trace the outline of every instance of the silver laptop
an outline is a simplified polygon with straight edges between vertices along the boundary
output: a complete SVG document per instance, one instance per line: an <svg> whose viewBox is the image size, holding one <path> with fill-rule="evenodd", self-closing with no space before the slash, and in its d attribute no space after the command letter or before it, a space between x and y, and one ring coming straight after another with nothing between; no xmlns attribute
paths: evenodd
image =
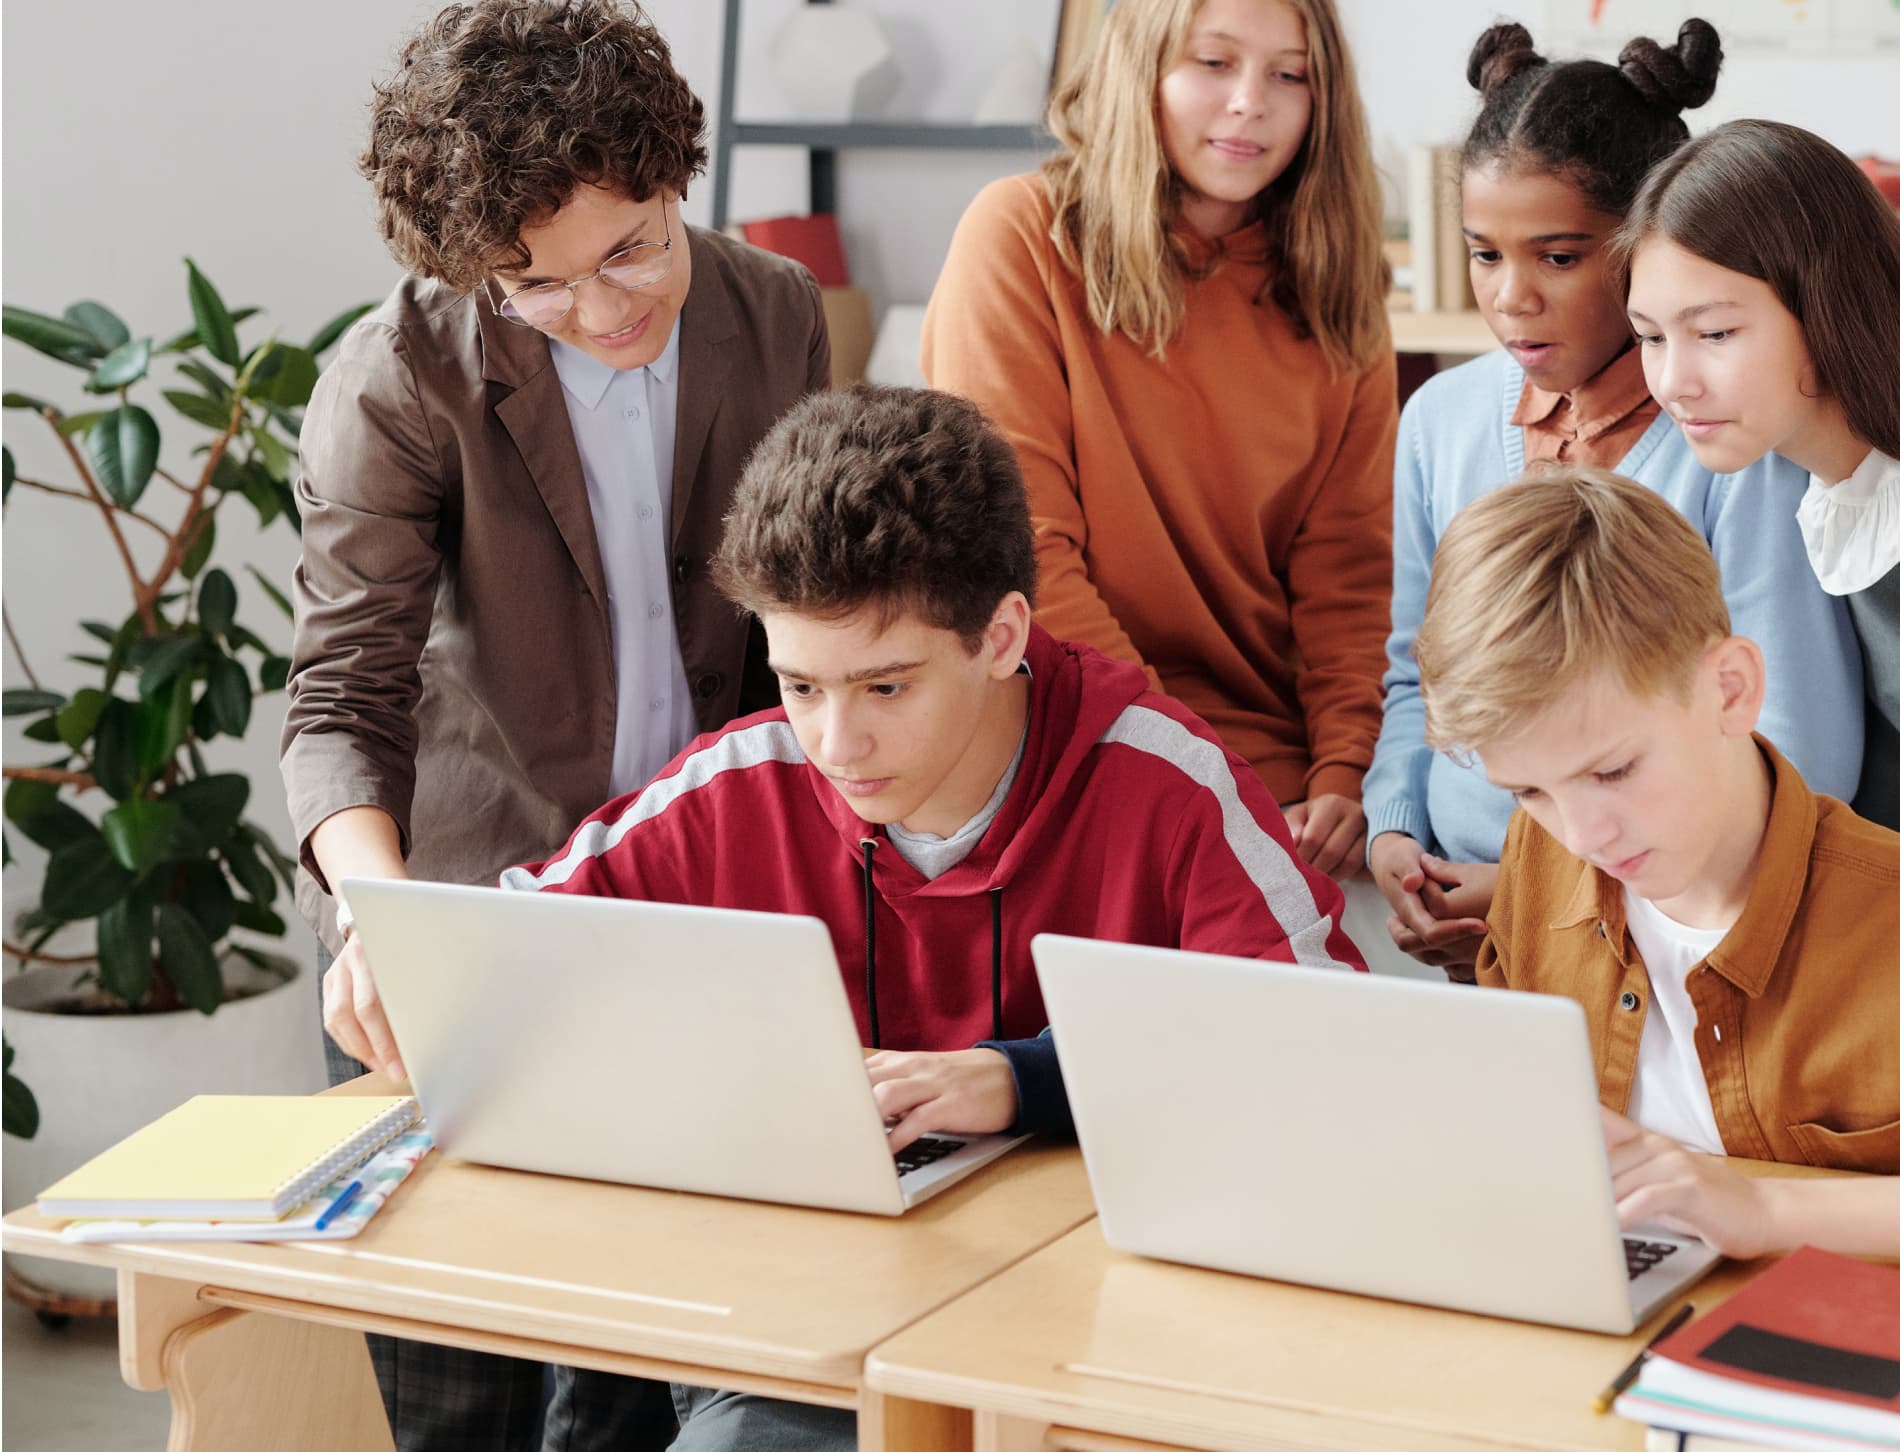
<svg viewBox="0 0 1900 1452"><path fill-rule="evenodd" d="M1597 1105L1594 1068L1581 1006L1563 997L1469 988L1043 935L1031 944L1106 1240L1138 1254L1386 1298L1610 1333L1627 1333L1717 1260L1701 1241L1662 1231L1619 1232Z"/></svg>
<svg viewBox="0 0 1900 1452"><path fill-rule="evenodd" d="M1022 1140L998 1135L925 1136L894 1158L874 1100L829 932L816 918L413 882L351 879L342 884L413 1088L440 1149L461 1159L518 1169L799 1205L895 1215L952 1185Z"/></svg>

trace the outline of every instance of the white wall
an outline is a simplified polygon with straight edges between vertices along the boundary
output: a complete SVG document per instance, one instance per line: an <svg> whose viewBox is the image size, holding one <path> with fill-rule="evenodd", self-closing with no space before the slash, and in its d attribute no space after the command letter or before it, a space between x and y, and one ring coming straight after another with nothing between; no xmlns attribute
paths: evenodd
<svg viewBox="0 0 1900 1452"><path fill-rule="evenodd" d="M123 313L136 331L169 332L188 322L181 255L191 254L234 304L261 303L286 336L300 338L346 304L383 295L396 274L371 225L366 188L354 171L371 73L387 67L398 33L434 9L437 0L332 0L318 8L275 0L201 0L187 9L135 0L96 0L85 8L88 40L77 41L70 7L22 4L6 9L3 67L4 291L7 301L54 313L80 297L96 297ZM853 268L879 304L926 298L962 206L985 181L1033 166L1034 153L859 152L840 161L839 200ZM1408 142L1456 137L1473 108L1461 71L1471 39L1496 16L1486 0L1342 0L1381 156L1397 157ZM28 657L50 685L76 687L85 677L61 658L83 644L71 621L120 616L131 603L94 518L66 503L17 491L5 517L5 597ZM1747 52L1733 57L1714 104L1690 118L1697 128L1740 114L1767 114L1808 125L1850 150L1900 155L1900 60L1885 56L1843 61ZM880 0L907 81L893 113L943 119L965 115L1016 44L1048 44L1056 0L963 0L955 6ZM651 9L711 112L717 113L722 7L714 0L656 0ZM281 525L257 539L239 503L221 515L221 557L239 580L249 622L275 641L289 638L235 566L248 559L281 578L294 562L295 538ZM750 148L735 165L734 216L767 215L805 205L802 152ZM749 0L740 84L745 119L784 119L770 59L777 28L798 0ZM265 702L247 742L228 756L256 777L255 816L289 838L274 762L281 703ZM70 483L40 424L23 414L7 414L4 433L25 475ZM9 342L0 353L7 388L74 398L69 372ZM30 897L36 871L30 860L6 875L9 912ZM1536 32L1560 0L1519 0L1514 10ZM39 760L38 748L6 732L8 762ZM708 217L711 187L701 183L687 205L695 221ZM25 684L9 647L5 683ZM189 466L173 442L170 463Z"/></svg>

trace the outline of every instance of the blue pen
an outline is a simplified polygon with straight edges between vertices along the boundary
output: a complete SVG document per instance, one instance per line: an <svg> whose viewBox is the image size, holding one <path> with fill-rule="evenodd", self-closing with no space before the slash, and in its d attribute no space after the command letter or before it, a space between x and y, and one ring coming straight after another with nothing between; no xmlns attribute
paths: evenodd
<svg viewBox="0 0 1900 1452"><path fill-rule="evenodd" d="M360 1179L351 1182L318 1217L313 1226L314 1231L321 1232L359 1196L365 1186Z"/></svg>

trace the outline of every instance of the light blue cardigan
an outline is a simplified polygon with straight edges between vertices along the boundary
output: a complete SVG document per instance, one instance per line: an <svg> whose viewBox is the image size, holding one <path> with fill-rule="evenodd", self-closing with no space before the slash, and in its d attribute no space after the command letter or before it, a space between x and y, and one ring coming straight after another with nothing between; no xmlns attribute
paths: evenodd
<svg viewBox="0 0 1900 1452"><path fill-rule="evenodd" d="M1523 429L1511 423L1525 379L1516 361L1500 349L1433 377L1410 398L1402 413L1397 442L1393 523L1394 583L1382 730L1363 790L1369 843L1382 832L1403 832L1448 860L1498 862L1514 799L1488 782L1479 763L1462 763L1429 748L1412 645L1422 618L1436 542L1458 509L1523 472ZM1718 562L1734 631L1757 642L1766 657L1768 691L1759 727L1796 766L1813 789L1850 800L1858 783L1864 730L1860 660L1850 619L1841 603L1818 588L1794 515L1807 483L1804 471L1773 454L1736 475L1715 475L1698 463L1675 424L1661 414L1617 465L1615 471L1648 486L1675 505L1705 535Z"/></svg>

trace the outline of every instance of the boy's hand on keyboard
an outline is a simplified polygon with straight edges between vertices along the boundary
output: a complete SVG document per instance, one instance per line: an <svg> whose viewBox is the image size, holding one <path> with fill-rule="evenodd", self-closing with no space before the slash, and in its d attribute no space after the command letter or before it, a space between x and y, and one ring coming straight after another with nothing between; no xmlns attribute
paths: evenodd
<svg viewBox="0 0 1900 1452"><path fill-rule="evenodd" d="M1016 1119L1018 1110L1014 1077L1007 1058L993 1049L972 1049L945 1053L879 1051L865 1060L877 1104L890 1128L889 1145L894 1154L928 1132L991 1133L1003 1131Z"/></svg>
<svg viewBox="0 0 1900 1452"><path fill-rule="evenodd" d="M1625 1229L1643 1221L1699 1237L1722 1254L1746 1260L1774 1248L1770 1209L1761 1182L1738 1173L1718 1157L1692 1152L1665 1136L1646 1129L1606 1107L1601 1113L1620 1225Z"/></svg>

